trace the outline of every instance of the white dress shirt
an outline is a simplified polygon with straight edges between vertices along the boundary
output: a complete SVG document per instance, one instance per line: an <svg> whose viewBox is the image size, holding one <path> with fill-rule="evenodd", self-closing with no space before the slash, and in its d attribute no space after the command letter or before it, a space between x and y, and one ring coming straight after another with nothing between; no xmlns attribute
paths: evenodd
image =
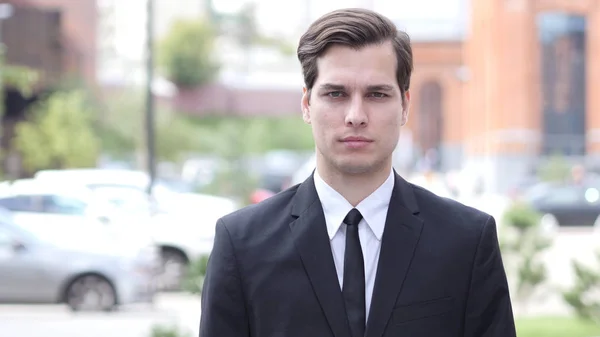
<svg viewBox="0 0 600 337"><path fill-rule="evenodd" d="M365 271L365 287L366 319L368 320L381 246L381 242L391 196L394 185L394 173L392 169L389 177L380 187L355 207L361 212L363 218L359 224L359 237L363 254ZM324 181L315 169L314 177L315 187L323 208L329 237L340 288L343 289L343 279L346 233L346 226L342 226L343 220L349 211L354 208L348 201Z"/></svg>

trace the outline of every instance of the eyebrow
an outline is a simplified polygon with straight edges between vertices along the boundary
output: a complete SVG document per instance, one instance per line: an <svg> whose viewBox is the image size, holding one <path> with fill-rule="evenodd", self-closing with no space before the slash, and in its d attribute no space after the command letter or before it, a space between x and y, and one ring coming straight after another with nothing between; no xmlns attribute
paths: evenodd
<svg viewBox="0 0 600 337"><path fill-rule="evenodd" d="M325 84L320 85L319 89L322 90L343 91L347 90L345 89L347 88L343 85L329 83L325 83ZM369 85L367 88L368 91L393 91L394 87L390 85L384 84L379 84L375 85Z"/></svg>

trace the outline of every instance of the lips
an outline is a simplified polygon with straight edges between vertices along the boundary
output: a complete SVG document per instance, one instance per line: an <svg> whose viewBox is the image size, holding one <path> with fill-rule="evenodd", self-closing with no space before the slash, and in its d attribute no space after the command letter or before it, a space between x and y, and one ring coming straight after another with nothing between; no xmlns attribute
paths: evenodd
<svg viewBox="0 0 600 337"><path fill-rule="evenodd" d="M364 137L347 137L342 139L343 144L347 147L351 149L358 149L363 148L367 146L373 141L369 139Z"/></svg>
<svg viewBox="0 0 600 337"><path fill-rule="evenodd" d="M364 137L347 137L342 139L343 142L371 142L373 141L369 139Z"/></svg>

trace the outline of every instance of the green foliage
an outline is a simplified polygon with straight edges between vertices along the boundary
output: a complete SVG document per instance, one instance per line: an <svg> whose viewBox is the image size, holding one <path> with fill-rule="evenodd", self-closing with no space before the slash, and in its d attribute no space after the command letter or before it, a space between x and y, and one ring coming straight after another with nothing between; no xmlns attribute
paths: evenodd
<svg viewBox="0 0 600 337"><path fill-rule="evenodd" d="M189 292L193 294L200 295L202 291L203 282L205 277L209 256L201 256L203 257L194 260L189 263L187 271L186 276L182 285L183 290Z"/></svg>
<svg viewBox="0 0 600 337"><path fill-rule="evenodd" d="M162 70L167 78L180 87L194 87L203 85L210 82L214 77L220 67L213 57L214 42L215 34L211 26L200 20L196 19L192 20L181 20L174 22L164 40L159 44L158 57L158 62Z"/></svg>
<svg viewBox="0 0 600 337"><path fill-rule="evenodd" d="M198 132L197 136L201 139L199 151L205 153L248 153L253 154L262 153L272 150L285 149L303 151L309 151L314 149L314 142L311 129L299 116L271 117L226 117L209 116L198 118L188 118L188 121L198 127ZM223 142L224 137L230 141ZM240 149L237 143L242 143Z"/></svg>
<svg viewBox="0 0 600 337"><path fill-rule="evenodd" d="M156 113L156 146L158 159L162 160L177 161L183 159L188 153L212 154L233 160L243 154L257 154L276 149L303 150L310 150L314 148L310 127L304 123L300 117L254 117L250 118L232 117L191 117L184 114L173 112L158 105ZM144 98L141 93L133 91L107 98L98 122L103 151L116 158L126 158L136 151L145 150L145 133Z"/></svg>
<svg viewBox="0 0 600 337"><path fill-rule="evenodd" d="M516 290L514 294L516 299L521 301L525 305L531 298L547 278L547 272L546 267L540 259L542 253L551 247L552 241L545 236L541 229L540 220L541 218L539 214L529 206L520 202L511 206L504 215L504 226L501 239L501 249L503 254L507 259L507 268L516 274L517 278Z"/></svg>
<svg viewBox="0 0 600 337"><path fill-rule="evenodd" d="M570 166L567 160L563 156L559 155L553 155L546 163L542 165L539 171L540 178L544 181L549 182L563 182L567 180L570 176Z"/></svg>
<svg viewBox="0 0 600 337"><path fill-rule="evenodd" d="M97 155L99 151L99 140L93 131L93 113L90 108L87 99L87 95L82 91L70 91L68 92L57 92L35 105L30 114L28 120L18 123L15 129L14 147L22 154L23 167L30 172L42 169L53 169L87 167L92 167L96 165Z"/></svg>
<svg viewBox="0 0 600 337"><path fill-rule="evenodd" d="M35 71L27 67L19 66L11 66L4 66L2 70L2 80L5 85L14 88L18 91L25 96L31 96L34 85L39 79L39 74Z"/></svg>
<svg viewBox="0 0 600 337"><path fill-rule="evenodd" d="M101 113L98 119L99 129L103 152L104 152L116 158L126 158L143 146L143 128L144 124L143 115L143 109L144 105L141 94L133 92L127 92L124 94L107 98L105 102Z"/></svg>
<svg viewBox="0 0 600 337"><path fill-rule="evenodd" d="M586 266L574 260L572 264L574 270L576 281L572 288L563 293L563 298L581 319L593 321L600 325L600 298L598 298L600 287L600 269ZM597 260L600 266L600 253L597 253Z"/></svg>
<svg viewBox="0 0 600 337"><path fill-rule="evenodd" d="M175 324L167 326L168 325L160 325L158 324L153 326L151 332L150 337L192 337L191 332L183 330L176 325Z"/></svg>
<svg viewBox="0 0 600 337"><path fill-rule="evenodd" d="M103 151L116 158L127 158L137 151L142 151L146 148L145 139L145 102L142 93L128 92L127 93L108 99L105 105L102 117L99 121ZM156 112L156 152L158 160L177 161L188 152L198 150L198 128L185 118L158 105Z"/></svg>
<svg viewBox="0 0 600 337"><path fill-rule="evenodd" d="M533 231L535 231L541 218L539 214L528 205L523 203L516 203L511 206L504 214L504 219L507 225L509 225L514 228L521 233L537 233ZM519 249L516 246L515 249Z"/></svg>
<svg viewBox="0 0 600 337"><path fill-rule="evenodd" d="M600 325L588 321L567 317L537 317L533 318L522 318L516 320L517 336L522 337L583 337L600 336Z"/></svg>
<svg viewBox="0 0 600 337"><path fill-rule="evenodd" d="M311 150L315 148L310 128L298 117L291 118L287 117L270 118L264 117L243 118L235 117L207 117L199 119L191 119L199 129L197 135L200 147L198 152L210 153L218 156L223 159L223 165L212 183L204 188L200 192L238 198L242 204L248 203L250 194L257 186L257 178L251 174L243 161L243 156L264 153L271 150L287 149L292 150Z"/></svg>
<svg viewBox="0 0 600 337"><path fill-rule="evenodd" d="M176 161L180 160L182 156L199 148L197 129L183 118L168 110L161 110L157 117L156 128L156 147L157 155L160 159L170 161Z"/></svg>

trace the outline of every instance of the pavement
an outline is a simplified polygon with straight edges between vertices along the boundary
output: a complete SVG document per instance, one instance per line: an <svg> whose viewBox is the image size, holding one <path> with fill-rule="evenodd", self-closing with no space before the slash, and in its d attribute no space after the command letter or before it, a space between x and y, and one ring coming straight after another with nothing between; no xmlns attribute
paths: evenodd
<svg viewBox="0 0 600 337"><path fill-rule="evenodd" d="M189 332L191 337L197 336L200 313L200 302L197 296L182 294L161 294L152 306L143 305L128 307L113 313L72 313L63 305L0 305L0 337L104 337L108 336L119 337L150 337L150 331L155 324L168 325L175 324L184 330Z"/></svg>

